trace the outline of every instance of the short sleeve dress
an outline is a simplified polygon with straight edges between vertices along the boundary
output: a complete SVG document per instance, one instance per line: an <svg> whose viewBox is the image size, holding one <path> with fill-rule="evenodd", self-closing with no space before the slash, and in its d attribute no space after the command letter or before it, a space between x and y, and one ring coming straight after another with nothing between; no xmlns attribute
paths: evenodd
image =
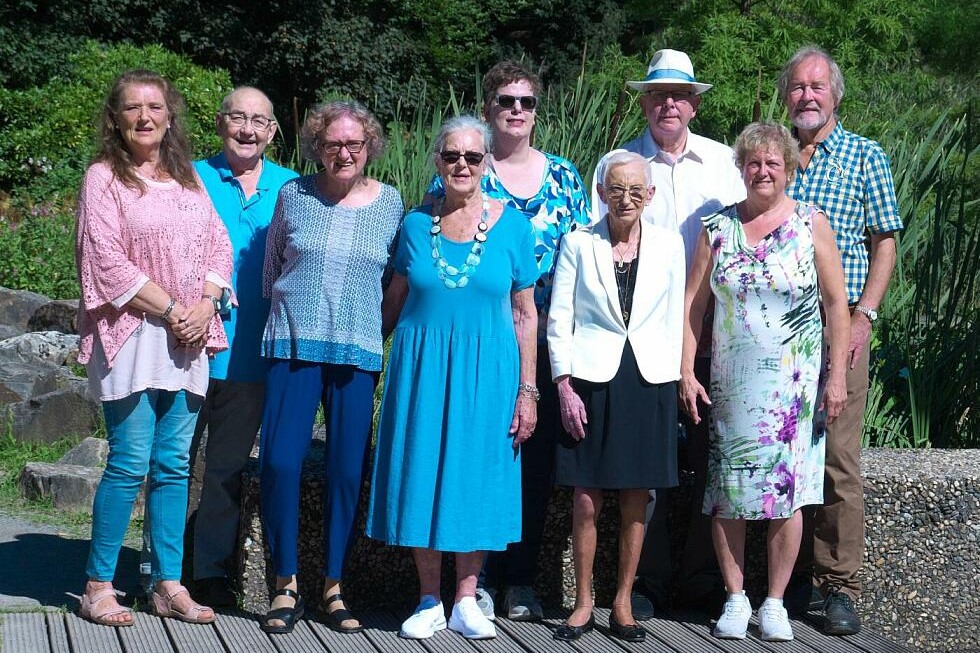
<svg viewBox="0 0 980 653"><path fill-rule="evenodd" d="M823 503L824 428L814 425L823 348L812 227L816 206L798 203L784 222L754 246L748 245L735 205L704 219L712 256L710 283L716 303L713 328L710 396L712 403L707 486L702 512L728 519L766 519L789 518L800 506Z"/></svg>
<svg viewBox="0 0 980 653"><path fill-rule="evenodd" d="M409 290L392 342L381 407L366 534L389 544L458 552L502 549L521 538L521 467L509 430L515 406L519 376L519 354L511 307L511 293L532 286L538 278L532 229L526 217L508 206L490 229L481 260L465 287L449 289L439 277L431 243L431 208L422 206L406 215L395 259L395 272L407 277ZM441 236L441 254L451 266L463 266L473 242L458 243Z"/></svg>

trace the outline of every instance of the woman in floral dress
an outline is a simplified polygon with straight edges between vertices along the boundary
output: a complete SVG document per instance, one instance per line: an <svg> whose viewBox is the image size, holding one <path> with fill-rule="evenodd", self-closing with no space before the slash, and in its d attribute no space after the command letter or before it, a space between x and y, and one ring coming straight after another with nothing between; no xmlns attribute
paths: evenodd
<svg viewBox="0 0 980 653"><path fill-rule="evenodd" d="M846 398L845 377L849 317L841 262L826 215L817 206L795 202L784 193L799 160L798 145L786 128L772 123L751 123L736 142L736 157L747 191L747 199L706 218L687 287L684 349L681 368L680 400L696 424L699 420L697 399L712 406L708 478L703 510L713 517L712 536L729 597L714 632L715 637L744 638L752 608L743 591L745 520L768 520L769 591L759 611L762 639L783 642L794 638L782 600L798 551L802 532L801 506L823 503L824 444L822 426L813 427L816 413L824 409L830 421L838 415ZM711 295L715 301L710 394L694 378L694 354L705 309ZM820 301L828 322L829 369L823 398L817 397L823 349Z"/></svg>

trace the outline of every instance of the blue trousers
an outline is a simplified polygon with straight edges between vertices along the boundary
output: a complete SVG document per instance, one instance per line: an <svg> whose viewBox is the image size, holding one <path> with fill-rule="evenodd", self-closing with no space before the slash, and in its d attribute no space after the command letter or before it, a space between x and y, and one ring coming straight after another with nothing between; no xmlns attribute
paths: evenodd
<svg viewBox="0 0 980 653"><path fill-rule="evenodd" d="M290 360L274 360L267 375L265 404L260 439L260 469L262 520L276 575L286 577L297 573L297 544L299 525L300 479L302 465L311 440L317 406L322 404L326 421L326 477L323 496L325 561L323 575L340 580L354 537L355 514L366 468L373 413L373 399L378 374L350 366Z"/></svg>
<svg viewBox="0 0 980 653"><path fill-rule="evenodd" d="M198 413L204 398L186 392L149 389L118 400L103 402L109 448L107 464L94 499L91 544L86 570L89 580L112 581L120 550L140 485L147 477L146 500L150 524L151 560L155 580L178 580L182 577L183 537L188 497L189 450Z"/></svg>

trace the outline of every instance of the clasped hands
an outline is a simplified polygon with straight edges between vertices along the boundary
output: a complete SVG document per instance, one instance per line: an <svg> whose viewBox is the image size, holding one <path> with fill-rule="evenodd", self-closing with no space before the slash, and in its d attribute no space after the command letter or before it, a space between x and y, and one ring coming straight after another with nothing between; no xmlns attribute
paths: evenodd
<svg viewBox="0 0 980 653"><path fill-rule="evenodd" d="M203 347L206 343L209 324L214 315L214 304L207 298L203 298L200 302L192 307L185 307L177 303L165 320L178 342L178 346L197 348Z"/></svg>

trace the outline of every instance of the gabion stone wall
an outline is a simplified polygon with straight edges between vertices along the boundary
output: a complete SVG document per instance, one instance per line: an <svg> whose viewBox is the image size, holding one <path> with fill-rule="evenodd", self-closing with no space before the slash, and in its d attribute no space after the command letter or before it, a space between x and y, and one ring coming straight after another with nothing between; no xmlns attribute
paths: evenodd
<svg viewBox="0 0 980 653"><path fill-rule="evenodd" d="M868 449L863 452L866 506L866 554L863 572L864 594L857 606L866 625L893 640L923 651L950 651L980 648L980 450L902 450ZM368 487L364 485L358 536L346 573L344 592L354 610L390 608L409 613L417 600L418 584L409 551L387 547L363 536ZM551 498L535 587L546 604L570 606L575 591L571 558L571 491L556 487ZM264 614L274 577L263 542L259 510L259 484L255 462L245 471L239 550L246 609ZM321 591L323 441L314 440L303 470L300 518L300 592L315 602ZM608 494L601 519L594 578L597 604L609 605L615 589L618 511L614 493ZM748 530L746 587L756 605L765 594L765 525L752 523ZM676 572L684 540L690 504L690 478L684 476L681 487L668 491L673 565ZM443 593L449 598L453 593L454 572L450 555L444 560Z"/></svg>

